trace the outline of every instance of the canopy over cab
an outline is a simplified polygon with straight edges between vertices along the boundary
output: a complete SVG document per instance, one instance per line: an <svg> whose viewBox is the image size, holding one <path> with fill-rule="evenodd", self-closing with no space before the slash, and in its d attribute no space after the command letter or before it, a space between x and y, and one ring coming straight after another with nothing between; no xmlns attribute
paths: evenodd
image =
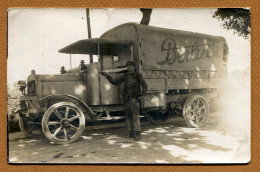
<svg viewBox="0 0 260 172"><path fill-rule="evenodd" d="M101 70L106 70L125 67L126 62L130 60L133 60L132 45L133 45L132 41L128 40L124 40L107 38L94 38L90 39L80 40L65 47L59 50L60 53L75 54L87 54L98 55L99 57L100 64Z"/></svg>
<svg viewBox="0 0 260 172"><path fill-rule="evenodd" d="M127 48L132 45L132 41L128 41L115 39L101 38L91 38L93 39L88 39L80 40L65 47L59 50L60 53L75 54L84 54L103 55L118 55L119 52Z"/></svg>

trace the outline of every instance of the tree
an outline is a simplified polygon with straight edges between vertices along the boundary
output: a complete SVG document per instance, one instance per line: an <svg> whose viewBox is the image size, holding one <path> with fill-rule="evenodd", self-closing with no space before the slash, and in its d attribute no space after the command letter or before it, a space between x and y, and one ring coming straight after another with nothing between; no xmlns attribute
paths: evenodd
<svg viewBox="0 0 260 172"><path fill-rule="evenodd" d="M14 89L12 89L7 86L8 91L7 94L8 101L7 102L7 106L8 124L8 131L10 132L19 131L19 116L17 112L18 109L20 109L20 103L19 98L20 98L22 94L18 87L17 81L15 84L14 82Z"/></svg>
<svg viewBox="0 0 260 172"><path fill-rule="evenodd" d="M246 39L249 39L251 31L251 25L250 18L251 16L250 9L238 8L218 8L216 12L213 14L213 18L215 18L222 22L221 26L226 29L229 30L233 30L234 34L241 36Z"/></svg>

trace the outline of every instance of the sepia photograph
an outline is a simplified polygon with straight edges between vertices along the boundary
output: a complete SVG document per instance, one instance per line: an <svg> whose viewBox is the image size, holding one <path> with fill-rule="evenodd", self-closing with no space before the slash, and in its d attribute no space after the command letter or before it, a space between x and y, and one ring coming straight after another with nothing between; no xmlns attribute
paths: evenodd
<svg viewBox="0 0 260 172"><path fill-rule="evenodd" d="M7 106L8 130L7 138L8 146L8 163L13 164L248 164L251 160L251 15L250 8L121 8L8 8Z"/></svg>

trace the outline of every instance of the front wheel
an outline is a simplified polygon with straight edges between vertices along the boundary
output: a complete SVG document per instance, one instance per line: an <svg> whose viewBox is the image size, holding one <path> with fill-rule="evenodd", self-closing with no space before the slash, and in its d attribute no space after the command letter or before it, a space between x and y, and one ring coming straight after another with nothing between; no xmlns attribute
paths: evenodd
<svg viewBox="0 0 260 172"><path fill-rule="evenodd" d="M41 124L40 122L36 122L32 119L29 117L27 117L26 115L22 117L20 115L19 120L19 127L22 132L26 137L30 137L40 135L42 135L40 124Z"/></svg>
<svg viewBox="0 0 260 172"><path fill-rule="evenodd" d="M209 118L209 105L207 101L203 96L199 95L190 95L192 96L188 97L184 104L183 112L183 116L187 125L193 127L197 128L205 126Z"/></svg>
<svg viewBox="0 0 260 172"><path fill-rule="evenodd" d="M48 108L43 117L42 122L42 130L44 134L49 141L54 143L57 144L64 144L71 143L75 141L80 137L84 130L85 126L85 118L84 114L80 108L76 105L74 103L68 102L60 102L53 105L49 108Z"/></svg>

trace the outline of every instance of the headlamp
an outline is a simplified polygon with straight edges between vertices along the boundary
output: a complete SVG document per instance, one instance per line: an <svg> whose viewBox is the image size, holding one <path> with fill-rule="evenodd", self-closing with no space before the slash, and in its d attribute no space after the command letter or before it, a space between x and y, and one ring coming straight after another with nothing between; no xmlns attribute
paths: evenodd
<svg viewBox="0 0 260 172"><path fill-rule="evenodd" d="M20 90L22 93L23 94L25 94L26 82L25 80L19 80L18 82L18 86Z"/></svg>

